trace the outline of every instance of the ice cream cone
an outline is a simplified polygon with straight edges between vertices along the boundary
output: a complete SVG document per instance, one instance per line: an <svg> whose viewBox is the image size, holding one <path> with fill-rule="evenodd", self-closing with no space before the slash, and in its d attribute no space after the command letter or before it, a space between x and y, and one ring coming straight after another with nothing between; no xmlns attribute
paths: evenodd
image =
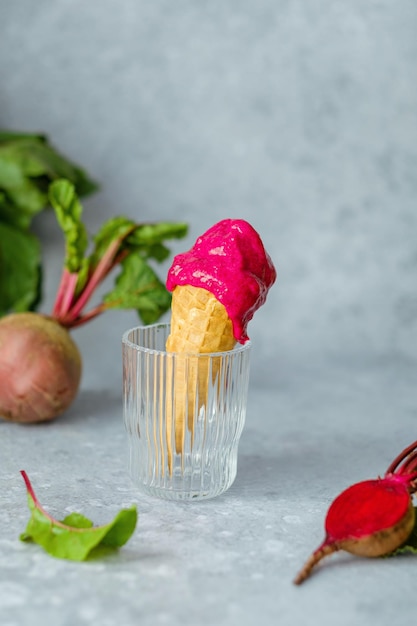
<svg viewBox="0 0 417 626"><path fill-rule="evenodd" d="M256 311L265 301L269 289L276 279L276 270L258 234L247 221L236 219L225 219L214 225L199 237L189 251L176 255L168 272L166 286L173 293L171 331L165 349L173 355L168 359L165 412L166 426L161 425L167 436L168 464L170 474L172 473L174 454L181 455L193 445L197 446L199 418L213 413L207 405L214 385L218 385L217 391L228 384L225 378L228 369L220 367L225 360L220 357L210 357L207 353L232 351L237 341L243 345L248 341L247 326ZM206 413L201 414L204 406Z"/></svg>
<svg viewBox="0 0 417 626"><path fill-rule="evenodd" d="M166 345L167 351L173 352L204 353L219 352L232 349L236 342L233 332L232 323L224 307L212 293L203 288L187 285L178 286L173 290L172 303L171 332Z"/></svg>
<svg viewBox="0 0 417 626"><path fill-rule="evenodd" d="M193 438L195 418L207 403L209 385L214 383L219 373L221 359L213 361L197 355L231 350L236 343L233 331L232 323L224 307L212 293L203 288L186 285L179 285L173 290L172 306L171 331L166 344L166 351L175 353L175 365L172 360L167 376L168 388L167 398L172 397L173 403L168 402L166 419L167 431L168 465L171 469L174 440L176 453L181 454L184 449L184 440L187 428ZM173 437L173 427L175 432Z"/></svg>

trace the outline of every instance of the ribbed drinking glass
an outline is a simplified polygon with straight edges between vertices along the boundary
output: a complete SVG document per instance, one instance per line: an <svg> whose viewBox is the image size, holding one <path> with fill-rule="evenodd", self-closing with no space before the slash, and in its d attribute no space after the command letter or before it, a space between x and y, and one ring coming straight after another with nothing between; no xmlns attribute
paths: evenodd
<svg viewBox="0 0 417 626"><path fill-rule="evenodd" d="M129 452L129 469L133 482L146 493L173 500L190 500L216 497L226 491L236 478L239 440L245 423L251 347L250 341L227 352L203 354L168 353L165 348L170 329L169 323L134 328L125 332L122 339L123 359L123 378L124 422L127 433Z"/></svg>

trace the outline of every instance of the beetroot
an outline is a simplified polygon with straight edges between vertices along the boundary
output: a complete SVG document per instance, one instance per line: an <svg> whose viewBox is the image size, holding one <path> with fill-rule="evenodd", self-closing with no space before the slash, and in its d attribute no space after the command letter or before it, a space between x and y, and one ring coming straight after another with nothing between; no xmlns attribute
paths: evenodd
<svg viewBox="0 0 417 626"><path fill-rule="evenodd" d="M34 312L12 314L0 320L0 414L7 419L20 422L36 422L49 420L63 412L72 402L77 393L81 376L81 358L78 348L65 328L52 318Z"/></svg>
<svg viewBox="0 0 417 626"><path fill-rule="evenodd" d="M0 415L11 421L26 423L51 420L67 409L77 394L81 376L81 355L69 332L73 328L83 325L110 308L135 309L144 323L154 323L169 309L172 297L148 263L148 259L163 261L170 252L163 243L165 239L183 237L187 231L186 225L173 223L139 224L123 216L113 218L104 223L94 238L94 244L90 255L85 254L88 243L87 232L80 218L82 209L72 184L65 180L57 180L49 186L49 197L65 237L66 251L62 275L51 315L31 312L13 313L0 319ZM116 266L121 269L114 286L98 303L85 310L97 288Z"/></svg>
<svg viewBox="0 0 417 626"><path fill-rule="evenodd" d="M301 584L310 574L315 565L327 555L339 550L344 550L355 555L371 557L385 556L399 548L407 541L415 525L415 510L411 495L417 491L417 441L405 449L391 464L382 478L360 482L346 489L334 500L329 509L325 521L325 538L321 545L315 550L294 580L294 584Z"/></svg>

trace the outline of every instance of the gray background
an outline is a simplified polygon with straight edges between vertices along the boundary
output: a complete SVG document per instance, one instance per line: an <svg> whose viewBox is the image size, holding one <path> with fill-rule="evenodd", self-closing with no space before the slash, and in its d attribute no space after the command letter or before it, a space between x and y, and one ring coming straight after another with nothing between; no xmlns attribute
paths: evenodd
<svg viewBox="0 0 417 626"><path fill-rule="evenodd" d="M92 233L106 217L123 212L140 220L186 220L191 227L187 240L173 244L173 252L188 248L202 231L224 217L245 217L259 232L278 269L278 281L248 329L254 344L247 422L240 447L238 479L226 497L189 508L139 497L141 520L137 534L119 557L81 567L52 559L15 540L27 517L19 469L26 468L43 498L58 516L69 507L104 522L138 497L126 476L120 395L121 383L120 337L123 331L138 321L132 312L112 312L74 333L83 353L85 368L81 394L68 413L53 424L26 429L0 422L0 553L4 582L0 589L0 613L4 626L24 626L52 620L57 624L156 624L224 626L263 624L408 624L416 617L414 560L389 559L382 563L345 558L326 567L301 590L291 587L291 579L310 551L321 541L324 513L330 500L349 483L380 474L398 452L416 438L417 242L417 80L417 3L413 0L264 0L250 1L130 0L3 0L0 4L0 128L45 132L60 150L80 163L103 185L100 192L85 202L85 219ZM62 242L52 214L43 214L35 225L44 242L46 273L44 309L49 311L60 272Z"/></svg>
<svg viewBox="0 0 417 626"><path fill-rule="evenodd" d="M414 359L417 334L416 266L417 252L415 196L417 189L417 6L414 0L339 0L232 2L103 0L99 2L36 0L18 0L0 4L0 127L46 132L58 148L85 166L102 185L102 192L86 203L86 220L92 232L108 215L124 213L139 219L181 219L190 223L190 235L182 247L191 245L198 235L216 221L228 216L248 219L261 234L280 275L266 306L250 326L260 357L280 353L282 363L302 352L303 358L379 358L394 352ZM48 222L46 234L60 244L59 235ZM46 228L47 218L42 217L40 228Z"/></svg>

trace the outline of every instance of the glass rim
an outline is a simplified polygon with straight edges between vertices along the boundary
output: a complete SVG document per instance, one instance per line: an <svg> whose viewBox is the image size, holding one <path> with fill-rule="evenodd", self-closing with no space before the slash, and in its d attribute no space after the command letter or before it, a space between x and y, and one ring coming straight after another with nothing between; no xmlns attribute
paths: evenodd
<svg viewBox="0 0 417 626"><path fill-rule="evenodd" d="M142 346L132 341L129 337L130 334L136 331L145 331L157 328L165 328L170 327L170 322L165 323L158 323L147 325L139 325L126 330L122 336L122 343L128 348L140 352L161 355L174 356L180 354L181 356L204 357L216 357L249 351L252 346L250 339L249 339L243 344L238 342L231 350L215 352L198 353L196 352L174 352Z"/></svg>

